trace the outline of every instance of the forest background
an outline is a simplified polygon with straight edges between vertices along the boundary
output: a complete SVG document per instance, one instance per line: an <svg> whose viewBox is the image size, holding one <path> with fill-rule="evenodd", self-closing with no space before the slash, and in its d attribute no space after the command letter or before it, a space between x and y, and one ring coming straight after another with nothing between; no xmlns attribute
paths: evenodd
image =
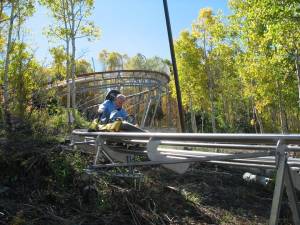
<svg viewBox="0 0 300 225"><path fill-rule="evenodd" d="M195 132L298 133L300 128L300 52L300 4L295 0L278 1L266 0L259 1L241 0L230 0L228 4L232 14L226 16L209 8L199 9L199 15L187 30L183 30L178 38L174 42L185 114L188 131ZM76 75L93 71L93 67L86 58L78 59L77 44L79 39L93 40L101 37L101 31L90 18L94 8L94 0L55 0L51 1L15 0L0 0L0 54L1 96L1 125L3 134L22 130L37 136L53 135L68 130L67 114L72 113L76 116L73 127L86 126L86 122L76 109L75 93L76 89L75 81ZM49 53L54 60L47 66L40 63L32 47L26 40L27 33L24 25L37 9L39 3L50 10L53 22L43 34L51 41L58 45L50 49ZM104 65L104 70L129 69L145 69L165 72L171 68L169 60L156 57L147 58L141 52L130 58L127 54L103 49L98 58ZM66 100L66 107L60 106L55 90L49 90L45 88L48 83L63 80L69 81L70 94ZM173 82L171 82L172 93L175 101L175 90Z"/></svg>

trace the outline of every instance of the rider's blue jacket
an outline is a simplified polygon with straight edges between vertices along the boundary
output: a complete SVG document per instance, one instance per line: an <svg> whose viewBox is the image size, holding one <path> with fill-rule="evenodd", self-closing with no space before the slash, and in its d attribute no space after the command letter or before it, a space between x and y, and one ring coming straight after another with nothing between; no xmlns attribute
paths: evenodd
<svg viewBox="0 0 300 225"><path fill-rule="evenodd" d="M110 118L110 121L114 121L118 118L121 118L122 120L126 120L128 116L128 113L122 108L116 108L115 110L111 112L110 116L109 120Z"/></svg>
<svg viewBox="0 0 300 225"><path fill-rule="evenodd" d="M113 101L109 100L105 100L101 105L100 103L98 111L100 113L99 118L102 123L106 123L110 121L114 121L118 118L120 118L123 120L127 119L128 115L126 111L122 108L120 108L118 109Z"/></svg>

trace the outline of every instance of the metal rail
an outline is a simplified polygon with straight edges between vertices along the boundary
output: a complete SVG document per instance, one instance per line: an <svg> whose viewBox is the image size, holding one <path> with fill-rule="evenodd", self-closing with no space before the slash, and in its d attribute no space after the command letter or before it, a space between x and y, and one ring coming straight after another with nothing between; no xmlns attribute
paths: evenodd
<svg viewBox="0 0 300 225"><path fill-rule="evenodd" d="M163 86L164 85L168 84L170 80L169 75L159 72L155 71L143 70L119 70L115 71L109 71L90 73L83 74L77 75L77 79L74 81L77 83L85 82L83 83L92 82L96 82L94 83L107 81L115 79L117 80L124 79L130 79L136 82L133 83L139 83L138 81L146 80L150 80L155 81L156 84L160 82ZM61 82L53 83L48 83L48 88L57 87L66 87L67 85L67 81L59 81Z"/></svg>
<svg viewBox="0 0 300 225"><path fill-rule="evenodd" d="M175 140L186 141L192 141L197 142L204 141L209 142L236 143L249 143L258 144L263 143L276 145L277 140L281 140L285 142L285 144L291 144L300 145L300 135L296 134L285 135L283 134L220 134L222 133L214 134L206 134L184 133L153 133L147 132L143 133L127 132L129 133L121 132L90 132L79 130L74 130L73 133L75 135L79 135L95 137L100 136L103 138L107 139L107 138L123 140L130 139L139 139L146 140L152 138L160 140L177 141Z"/></svg>
<svg viewBox="0 0 300 225"><path fill-rule="evenodd" d="M285 186L289 202L293 215L294 224L300 224L299 207L296 202L295 181L299 187L300 177L296 172L297 178L290 167L298 167L300 171L300 159L294 159L288 156L289 151L300 151L300 135L296 134L285 135L283 134L199 134L177 133L125 133L87 132L83 130L74 130L72 135L85 137L89 144L92 140L97 152L97 158L103 150L112 158L122 162L103 165L95 163L91 168L98 170L102 168L145 166L161 165L180 173L186 171L191 163L199 162L216 164L226 166L231 166L268 169L277 170L275 190L274 191L269 225L278 225L282 194ZM220 148L237 150L241 153L219 153L179 150L173 148L175 146L184 146L204 148ZM134 150L110 147L107 142L119 142L127 144L138 144L146 147L140 151L134 148ZM126 155L133 155L135 154L147 155L150 160L141 162L127 162L123 160ZM271 157L261 157L263 156L273 156ZM165 147L172 147L171 149Z"/></svg>

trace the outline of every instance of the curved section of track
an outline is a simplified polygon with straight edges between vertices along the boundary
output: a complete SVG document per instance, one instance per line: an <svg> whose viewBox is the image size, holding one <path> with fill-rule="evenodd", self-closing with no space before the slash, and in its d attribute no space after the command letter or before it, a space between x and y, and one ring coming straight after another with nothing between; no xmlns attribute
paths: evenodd
<svg viewBox="0 0 300 225"><path fill-rule="evenodd" d="M78 109L86 114L89 118L93 118L95 116L97 107L104 99L107 92L112 89L117 89L128 96L129 101L125 107L131 114L138 115L138 121L143 127L147 122L150 126L153 122L158 108L161 107L162 101L162 96L169 93L168 86L170 79L168 74L160 72L147 70L117 70L115 71L109 71L89 73L77 75L75 82L76 89L76 105ZM62 81L48 85L48 88L55 88L58 90L58 94L62 99L62 104L66 105L66 102L68 91L71 87L72 80L67 81ZM165 107L168 109L171 107L167 106ZM169 102L169 97L168 100L163 102Z"/></svg>

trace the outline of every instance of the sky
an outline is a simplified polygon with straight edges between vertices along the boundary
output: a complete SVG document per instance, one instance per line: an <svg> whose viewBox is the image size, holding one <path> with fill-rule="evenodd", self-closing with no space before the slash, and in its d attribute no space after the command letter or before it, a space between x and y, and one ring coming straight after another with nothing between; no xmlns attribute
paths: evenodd
<svg viewBox="0 0 300 225"><path fill-rule="evenodd" d="M93 14L90 18L101 30L101 35L100 39L89 43L86 39L81 39L77 41L77 58L83 58L92 63L92 58L94 59L96 71L102 71L102 65L98 60L98 54L104 49L110 51L114 51L131 56L141 53L148 58L155 56L170 59L170 52L164 13L163 0L95 0L95 6ZM222 10L225 15L229 15L230 11L227 5L228 0L168 0L169 11L173 36L176 40L183 29L190 29L192 23L197 17L201 8L210 7L215 12ZM39 6L34 16L29 19L26 26L30 31L29 40L38 59L42 63L48 65L51 61L51 57L49 53L49 48L59 45L58 43L50 42L43 33L46 27L53 22L50 15L45 8Z"/></svg>

